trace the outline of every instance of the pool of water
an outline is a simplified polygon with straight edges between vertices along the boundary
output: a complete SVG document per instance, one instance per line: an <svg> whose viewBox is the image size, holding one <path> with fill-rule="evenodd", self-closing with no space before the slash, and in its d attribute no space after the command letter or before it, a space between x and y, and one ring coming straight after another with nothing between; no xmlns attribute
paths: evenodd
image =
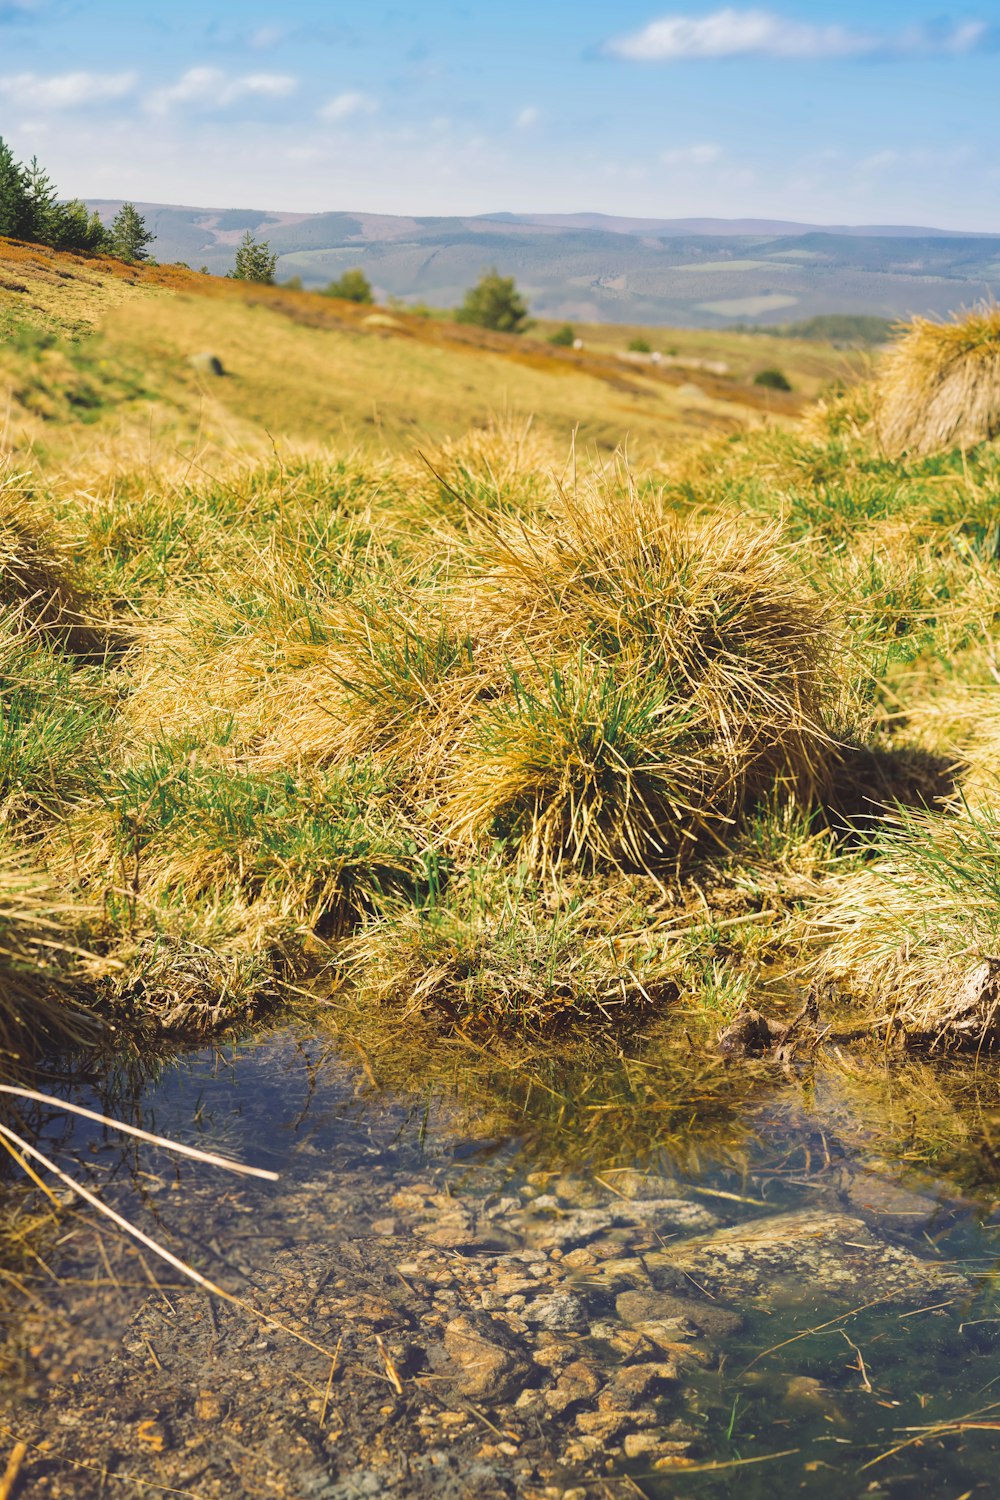
<svg viewBox="0 0 1000 1500"><path fill-rule="evenodd" d="M526 1495L797 1496L958 1497L997 1494L1000 1421L1000 1182L989 1140L917 1121L916 1086L936 1119L970 1086L994 1108L995 1076L942 1066L882 1089L837 1067L734 1092L724 1132L692 1150L643 1149L642 1132L585 1161L525 1116L521 1130L464 1110L459 1097L426 1080L390 1091L377 1086L369 1061L310 1034L284 1030L231 1047L194 1051L155 1070L63 1086L64 1095L161 1133L279 1173L276 1184L231 1177L43 1105L23 1109L24 1136L236 1301L212 1299L58 1187L65 1209L55 1225L37 1188L18 1201L23 1233L5 1279L2 1432L26 1443L21 1492L46 1497L173 1492L198 1496ZM497 1386L453 1383L467 1319L476 1337L509 1318L514 1338ZM628 1400L604 1379L640 1368ZM771 1236L763 1250L747 1230Z"/></svg>

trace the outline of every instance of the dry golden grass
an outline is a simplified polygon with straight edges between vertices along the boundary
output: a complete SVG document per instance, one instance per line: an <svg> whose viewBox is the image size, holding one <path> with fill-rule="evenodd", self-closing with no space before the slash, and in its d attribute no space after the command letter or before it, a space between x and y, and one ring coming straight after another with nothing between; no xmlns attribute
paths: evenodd
<svg viewBox="0 0 1000 1500"><path fill-rule="evenodd" d="M7 468L0 468L0 598L7 609L15 605L23 622L80 656L103 655L109 648L109 632L94 621L94 604L76 577L69 542L58 534L51 517L40 513L38 504L26 476Z"/></svg>
<svg viewBox="0 0 1000 1500"><path fill-rule="evenodd" d="M82 1041L95 1035L97 1023L82 1004L85 980L98 972L98 961L79 947L85 914L77 903L69 900L53 880L31 864L6 836L0 858L0 1076L19 1074L31 1066L46 1047Z"/></svg>
<svg viewBox="0 0 1000 1500"><path fill-rule="evenodd" d="M881 441L889 454L923 454L954 446L970 447L1000 434L1000 307L988 303L943 323L916 317L885 357L879 369L877 426Z"/></svg>

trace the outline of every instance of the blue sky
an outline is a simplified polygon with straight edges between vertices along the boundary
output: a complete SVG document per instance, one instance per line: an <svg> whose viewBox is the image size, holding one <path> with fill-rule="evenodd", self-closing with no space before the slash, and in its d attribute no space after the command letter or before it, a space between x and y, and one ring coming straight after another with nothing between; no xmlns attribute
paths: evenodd
<svg viewBox="0 0 1000 1500"><path fill-rule="evenodd" d="M949 11L886 0L730 5L624 0L395 0L291 0L225 5L210 0L0 0L0 132L22 157L37 153L66 194L297 211L340 209L429 214L587 210L646 216L780 217L827 223L906 223L1000 231L1000 0Z"/></svg>

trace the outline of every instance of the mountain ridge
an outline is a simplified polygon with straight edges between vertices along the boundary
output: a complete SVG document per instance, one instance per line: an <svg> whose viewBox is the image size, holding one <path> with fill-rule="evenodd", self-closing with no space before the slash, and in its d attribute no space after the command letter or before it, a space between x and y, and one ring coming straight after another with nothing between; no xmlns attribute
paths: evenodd
<svg viewBox="0 0 1000 1500"><path fill-rule="evenodd" d="M231 269L239 238L249 229L278 253L278 278L299 277L306 288L320 289L352 265L362 267L381 299L451 308L490 264L516 277L536 316L568 321L715 327L784 323L832 313L868 314L893 319L919 314L939 316L992 296L1000 278L1000 235L900 226L817 226L785 220L631 219L597 214L436 216L390 215L341 210L317 214L140 203L138 207L157 236L154 252L162 261L181 261L222 275ZM87 202L107 219L120 208L120 200L92 199Z"/></svg>

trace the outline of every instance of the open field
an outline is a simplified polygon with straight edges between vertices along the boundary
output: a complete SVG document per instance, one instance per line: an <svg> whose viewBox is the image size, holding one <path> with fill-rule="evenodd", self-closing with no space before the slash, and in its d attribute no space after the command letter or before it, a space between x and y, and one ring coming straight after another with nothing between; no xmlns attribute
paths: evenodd
<svg viewBox="0 0 1000 1500"><path fill-rule="evenodd" d="M611 349L573 351L169 270L133 271L10 247L3 262L8 455L2 493L7 702L2 753L4 831L17 884L8 943L19 973L39 962L49 1019L70 992L105 1007L135 1006L147 1025L204 1029L270 1004L284 982L366 996L367 1006L415 1006L460 1026L544 1027L666 1009L711 1035L787 966L822 963L849 996L866 947L895 954L901 994L926 1033L963 1005L970 1035L992 1028L995 905L971 926L961 912L989 883L982 857L992 829L991 740L979 707L995 670L996 451L988 444L889 460L881 450L879 385L862 385L802 416L802 398L755 390L737 370L689 392L690 374L627 364ZM798 341L767 342L805 386L834 354ZM47 949L34 930L56 887L66 894L66 939ZM963 758L976 801L956 816L943 810ZM704 351L739 358L749 335L712 336ZM920 874L920 911L892 894ZM228 373L207 375L190 358L211 351ZM901 826L881 816L900 802L913 808ZM931 935L921 912L948 912Z"/></svg>

